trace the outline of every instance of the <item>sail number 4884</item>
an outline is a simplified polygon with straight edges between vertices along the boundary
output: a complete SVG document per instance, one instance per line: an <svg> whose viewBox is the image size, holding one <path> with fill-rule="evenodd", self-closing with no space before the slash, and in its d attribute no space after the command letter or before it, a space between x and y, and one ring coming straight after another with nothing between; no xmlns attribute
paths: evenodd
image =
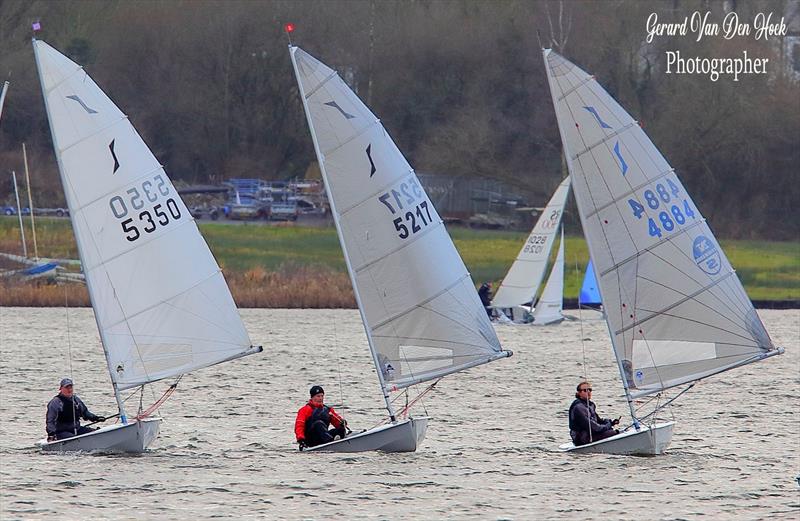
<svg viewBox="0 0 800 521"><path fill-rule="evenodd" d="M178 204L174 198L168 197L170 193L169 186L160 174L150 180L146 180L126 191L126 197L117 194L109 199L109 206L114 216L119 220L126 239L130 242L136 241L142 236L142 232L149 234L155 231L159 227L163 227L176 220L181 219L181 212ZM149 209L145 210L146 201L150 203L156 203Z"/></svg>
<svg viewBox="0 0 800 521"><path fill-rule="evenodd" d="M648 189L643 192L644 199L647 206L654 214L658 211L656 218L648 217L648 235L655 237L662 237L663 231L669 232L686 223L688 219L696 219L696 214L690 204L688 199L677 199L681 189L671 180L666 178L666 186L661 183L656 184L655 190ZM636 219L641 219L647 210L638 200L632 198L627 201Z"/></svg>

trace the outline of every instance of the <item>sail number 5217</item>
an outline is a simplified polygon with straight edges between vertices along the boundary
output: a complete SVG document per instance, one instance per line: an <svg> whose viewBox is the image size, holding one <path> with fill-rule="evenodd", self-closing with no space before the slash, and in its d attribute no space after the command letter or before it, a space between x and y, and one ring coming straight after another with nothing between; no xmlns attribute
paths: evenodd
<svg viewBox="0 0 800 521"><path fill-rule="evenodd" d="M392 214L398 216L392 221L400 239L405 239L427 227L432 221L429 204L415 178L407 182L403 182L379 196L378 201L384 205Z"/></svg>

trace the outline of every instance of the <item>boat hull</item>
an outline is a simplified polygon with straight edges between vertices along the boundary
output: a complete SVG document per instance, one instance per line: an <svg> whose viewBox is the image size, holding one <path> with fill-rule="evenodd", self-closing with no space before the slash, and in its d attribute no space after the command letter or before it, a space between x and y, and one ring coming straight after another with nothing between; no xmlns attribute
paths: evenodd
<svg viewBox="0 0 800 521"><path fill-rule="evenodd" d="M559 449L565 452L614 454L621 455L634 455L651 456L663 454L671 440L675 422L666 422L652 425L642 425L638 431L632 428L617 435L606 439L577 447L572 443L561 445Z"/></svg>
<svg viewBox="0 0 800 521"><path fill-rule="evenodd" d="M419 418L412 418L392 424L384 425L359 433L351 435L343 439L305 449L306 452L338 452L347 453L371 451L392 452L415 452L424 439L427 428L428 420L427 416Z"/></svg>
<svg viewBox="0 0 800 521"><path fill-rule="evenodd" d="M160 430L161 418L149 418L125 424L118 424L102 428L92 432L71 438L49 442L45 439L36 443L43 452L75 452L79 451L115 453L139 453L144 452L157 436Z"/></svg>

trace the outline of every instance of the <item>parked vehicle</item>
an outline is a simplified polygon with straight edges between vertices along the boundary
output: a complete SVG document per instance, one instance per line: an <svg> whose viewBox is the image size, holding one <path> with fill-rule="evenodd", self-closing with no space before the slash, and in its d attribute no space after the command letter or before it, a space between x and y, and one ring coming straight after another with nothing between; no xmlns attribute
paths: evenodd
<svg viewBox="0 0 800 521"><path fill-rule="evenodd" d="M4 206L6 207L2 207L2 214L8 216L17 215L17 208L13 206ZM22 209L22 215L28 215L30 214L30 210L27 206Z"/></svg>
<svg viewBox="0 0 800 521"><path fill-rule="evenodd" d="M208 218L212 220L217 220L220 215L220 211L217 207L201 206L194 206L189 208L191 214L195 219Z"/></svg>
<svg viewBox="0 0 800 521"><path fill-rule="evenodd" d="M38 208L34 210L36 215L47 216L53 216L62 217L69 216L69 210L64 208ZM24 211L28 209L23 209Z"/></svg>
<svg viewBox="0 0 800 521"><path fill-rule="evenodd" d="M300 212L297 202L292 201L290 202L273 202L270 207L270 212L268 218L271 220L287 220L294 221L297 219Z"/></svg>

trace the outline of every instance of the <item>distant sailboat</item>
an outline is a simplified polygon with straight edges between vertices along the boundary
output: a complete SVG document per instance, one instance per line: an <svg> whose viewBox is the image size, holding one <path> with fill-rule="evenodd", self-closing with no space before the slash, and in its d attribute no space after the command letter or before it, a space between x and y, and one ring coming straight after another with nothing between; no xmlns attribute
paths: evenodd
<svg viewBox="0 0 800 521"><path fill-rule="evenodd" d="M634 425L617 436L578 447L563 445L562 450L624 454L659 454L665 450L671 439L674 422L657 422L657 413L700 379L784 352L774 346L734 271L701 214L673 170L634 119L588 74L550 49L542 52L565 154L584 231L597 276L612 343ZM634 400L683 385L687 388L643 418L634 408Z"/></svg>
<svg viewBox="0 0 800 521"><path fill-rule="evenodd" d="M530 311L545 275L549 257L556 240L570 188L570 178L568 177L561 182L537 221L514 262L505 276L492 301L492 307L507 311L515 322L522 322ZM563 289L563 257L562 259L562 285Z"/></svg>
<svg viewBox="0 0 800 521"><path fill-rule="evenodd" d="M586 269L579 295L579 305L582 306L599 307L602 303L591 257Z"/></svg>
<svg viewBox="0 0 800 521"><path fill-rule="evenodd" d="M544 289L539 299L536 304L532 314L533 320L532 325L547 325L559 323L565 319L563 312L564 274L564 234L562 225L561 235L558 252Z"/></svg>
<svg viewBox="0 0 800 521"><path fill-rule="evenodd" d="M377 450L388 452L415 451L424 438L428 417L401 419L407 408L397 414L390 399L390 393L511 355L502 349L469 275L440 218L414 172L379 121L334 71L298 47L290 46L289 50L301 97L341 245L389 417L389 423L312 449L342 452Z"/></svg>
<svg viewBox="0 0 800 521"><path fill-rule="evenodd" d="M150 417L153 407L128 418L120 392L261 351L261 347L253 347L220 270L187 209L164 170L123 113L79 66L44 42L33 39L33 47L57 160L79 253L122 423L72 438L37 444L46 451L100 450L114 452L142 452L157 437L161 419Z"/></svg>

